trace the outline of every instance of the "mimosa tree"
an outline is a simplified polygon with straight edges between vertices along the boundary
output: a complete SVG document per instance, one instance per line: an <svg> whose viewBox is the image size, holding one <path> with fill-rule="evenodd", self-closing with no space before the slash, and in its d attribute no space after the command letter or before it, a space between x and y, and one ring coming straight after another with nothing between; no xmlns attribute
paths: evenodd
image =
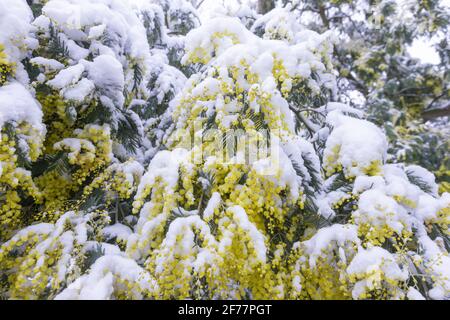
<svg viewBox="0 0 450 320"><path fill-rule="evenodd" d="M3 145L0 178L2 231L0 249L0 294L6 298L45 299L440 299L450 298L449 218L450 193L439 193L434 174L419 166L393 161L385 131L366 119L365 111L342 102L333 52L338 39L333 32L316 33L297 23L289 8L276 8L255 21L249 31L239 18L224 16L200 22L193 6L180 0L163 2L107 0L51 0L41 4L33 2L35 19L24 1L0 11L10 19L21 19L24 45L11 40L11 34L0 38L2 71L0 100L17 113L7 113L0 107ZM10 90L21 90L20 98Z"/></svg>

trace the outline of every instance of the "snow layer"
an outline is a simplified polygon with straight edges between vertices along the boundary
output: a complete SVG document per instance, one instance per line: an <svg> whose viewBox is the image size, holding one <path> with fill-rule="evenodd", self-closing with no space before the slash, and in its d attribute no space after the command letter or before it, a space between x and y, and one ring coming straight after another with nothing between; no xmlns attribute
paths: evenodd
<svg viewBox="0 0 450 320"><path fill-rule="evenodd" d="M68 287L55 297L56 300L108 300L114 298L114 292L115 276L140 285L144 289L153 291L157 288L157 284L146 271L137 264L134 260L123 257L119 255L107 255L98 259L91 268L88 274L82 276L68 286Z"/></svg>
<svg viewBox="0 0 450 320"><path fill-rule="evenodd" d="M0 44L4 46L9 61L16 64L16 79L23 84L27 84L28 80L28 76L21 62L29 54L29 50L32 50L36 48L38 44L37 40L32 35L34 29L30 23L34 19L30 8L25 0L16 0L12 1L8 0L0 0Z"/></svg>
<svg viewBox="0 0 450 320"><path fill-rule="evenodd" d="M32 97L30 93L23 85L18 82L12 82L8 84L0 87L0 130L7 122L14 122L18 124L22 122L27 122L33 126L41 134L45 134L45 128L42 122L43 113L42 115L41 105Z"/></svg>
<svg viewBox="0 0 450 320"><path fill-rule="evenodd" d="M358 176L365 174L365 169L369 168L372 164L376 164L380 165L384 163L386 158L388 144L385 136L381 130L371 122L343 115L343 114L336 110L329 113L327 117L327 121L333 128L330 135L327 140L324 155L324 159L325 166L341 164L346 174L352 176Z"/></svg>

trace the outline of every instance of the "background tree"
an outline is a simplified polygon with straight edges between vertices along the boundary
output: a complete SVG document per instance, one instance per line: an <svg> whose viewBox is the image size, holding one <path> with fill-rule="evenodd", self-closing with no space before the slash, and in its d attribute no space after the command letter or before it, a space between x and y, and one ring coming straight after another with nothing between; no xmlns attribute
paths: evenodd
<svg viewBox="0 0 450 320"><path fill-rule="evenodd" d="M450 109L449 99L450 95L448 62L449 58L448 40L448 27L450 19L449 8L439 1L369 1L301 1L285 2L296 15L299 21L315 31L322 32L332 29L337 35L338 39L335 43L333 58L339 74L338 83L340 90L339 100L361 108L367 111L369 119L383 127L391 142L392 161L405 161L409 163L417 163L436 173L442 190L447 190L450 180L447 169L449 165L448 148L449 135L447 122ZM425 63L411 56L409 48L417 40L432 43L440 59L435 64Z"/></svg>

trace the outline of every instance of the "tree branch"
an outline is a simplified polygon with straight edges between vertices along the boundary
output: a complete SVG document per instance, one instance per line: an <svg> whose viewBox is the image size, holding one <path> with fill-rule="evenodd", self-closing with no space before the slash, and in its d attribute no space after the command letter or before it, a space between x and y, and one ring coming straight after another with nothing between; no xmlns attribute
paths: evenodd
<svg viewBox="0 0 450 320"><path fill-rule="evenodd" d="M437 108L429 110L426 110L422 112L422 117L425 121L432 120L439 117L450 116L450 103L445 106L446 107L441 108Z"/></svg>

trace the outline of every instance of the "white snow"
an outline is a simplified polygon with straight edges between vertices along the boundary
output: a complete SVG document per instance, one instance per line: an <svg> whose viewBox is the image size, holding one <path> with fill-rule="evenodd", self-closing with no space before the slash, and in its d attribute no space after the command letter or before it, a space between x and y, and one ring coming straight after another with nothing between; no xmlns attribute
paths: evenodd
<svg viewBox="0 0 450 320"><path fill-rule="evenodd" d="M55 77L55 78L47 82L48 85L56 89L61 89L67 86L74 84L79 81L81 77L83 72L85 71L85 67L81 64L76 64L78 65L68 67L68 68L61 70Z"/></svg>
<svg viewBox="0 0 450 320"><path fill-rule="evenodd" d="M17 0L13 1L7 0L0 0L0 42L5 48L7 54L12 62L20 63L21 60L26 57L29 49L35 49L37 42L31 35L33 28L30 23L33 18L31 10L25 0Z"/></svg>
<svg viewBox="0 0 450 320"><path fill-rule="evenodd" d="M265 236L258 230L254 224L249 221L247 214L244 209L240 206L234 206L227 209L233 214L234 220L237 222L238 226L248 233L250 237L255 248L256 253L258 258L262 263L266 262L266 253L267 249L265 243Z"/></svg>
<svg viewBox="0 0 450 320"><path fill-rule="evenodd" d="M155 290L157 287L156 281L142 268L133 260L119 255L107 255L99 258L91 267L90 271L73 282L68 287L55 297L56 300L108 300L113 298L114 286L114 278L117 276L133 283L136 282L143 288L149 290Z"/></svg>
<svg viewBox="0 0 450 320"><path fill-rule="evenodd" d="M348 274L362 274L369 273L373 271L380 271L389 279L401 281L405 281L408 277L408 273L406 270L402 270L396 261L394 256L386 250L380 247L371 247L373 248L365 249L361 248L348 266L347 271ZM375 277L371 277L357 282L352 292L353 299L358 299L367 287L370 291L370 289L374 288L375 284L379 279Z"/></svg>
<svg viewBox="0 0 450 320"><path fill-rule="evenodd" d="M161 178L167 185L165 188L166 195L172 193L178 181L179 177L178 171L180 163L183 162L188 154L187 150L179 148L172 151L165 150L160 152L155 155L147 169L147 172L142 178L137 191L136 198L138 198L145 188L146 186L151 185L155 183L157 177Z"/></svg>
<svg viewBox="0 0 450 320"><path fill-rule="evenodd" d="M350 244L351 245L359 245L360 241L357 235L357 227L354 225L348 225L334 224L332 226L320 229L317 232L312 238L306 241L299 243L299 242L294 245L294 248L300 246L305 248L305 252L309 255L309 263L312 268L315 267L317 258L323 255L324 250L326 250L331 244L335 243L339 247L346 247Z"/></svg>
<svg viewBox="0 0 450 320"><path fill-rule="evenodd" d="M27 122L42 134L45 134L45 127L42 122L43 113L42 112L41 107L37 101L33 98L28 90L21 84L17 82L12 82L0 87L0 129L8 122L14 122L19 125L22 122Z"/></svg>
<svg viewBox="0 0 450 320"><path fill-rule="evenodd" d="M104 236L111 239L112 238L117 238L117 240L122 241L126 241L131 233L132 233L132 230L128 227L120 223L115 223L114 225L110 225L106 227L102 230Z"/></svg>
<svg viewBox="0 0 450 320"><path fill-rule="evenodd" d="M366 191L361 194L358 203L358 209L352 213L356 224L368 223L373 226L378 227L388 226L399 234L400 234L404 228L411 229L411 223L407 211L392 198L388 196L382 191L378 189L372 189Z"/></svg>
<svg viewBox="0 0 450 320"><path fill-rule="evenodd" d="M203 219L204 217L205 221L209 221L212 217L214 213L214 211L218 208L221 203L221 197L219 193L218 192L214 192L211 196L210 200L209 200L207 205L203 213Z"/></svg>
<svg viewBox="0 0 450 320"><path fill-rule="evenodd" d="M64 90L64 98L68 100L72 100L78 102L82 102L93 92L95 88L95 84L91 80L84 78L77 83L73 86L69 87L68 88Z"/></svg>
<svg viewBox="0 0 450 320"><path fill-rule="evenodd" d="M48 59L43 57L35 57L31 59L30 60L31 63L39 66L44 67L47 72L50 71L57 71L65 67L64 66L64 65L56 60L52 59Z"/></svg>
<svg viewBox="0 0 450 320"><path fill-rule="evenodd" d="M336 163L341 164L346 174L356 176L364 174L364 169L368 167L373 163L384 164L386 157L388 144L385 136L380 128L368 121L345 116L336 110L329 113L327 117L327 121L333 128L329 137L326 143L326 147L324 152L325 166ZM334 159L334 153L337 148L337 159ZM332 159L330 164L329 156Z"/></svg>

